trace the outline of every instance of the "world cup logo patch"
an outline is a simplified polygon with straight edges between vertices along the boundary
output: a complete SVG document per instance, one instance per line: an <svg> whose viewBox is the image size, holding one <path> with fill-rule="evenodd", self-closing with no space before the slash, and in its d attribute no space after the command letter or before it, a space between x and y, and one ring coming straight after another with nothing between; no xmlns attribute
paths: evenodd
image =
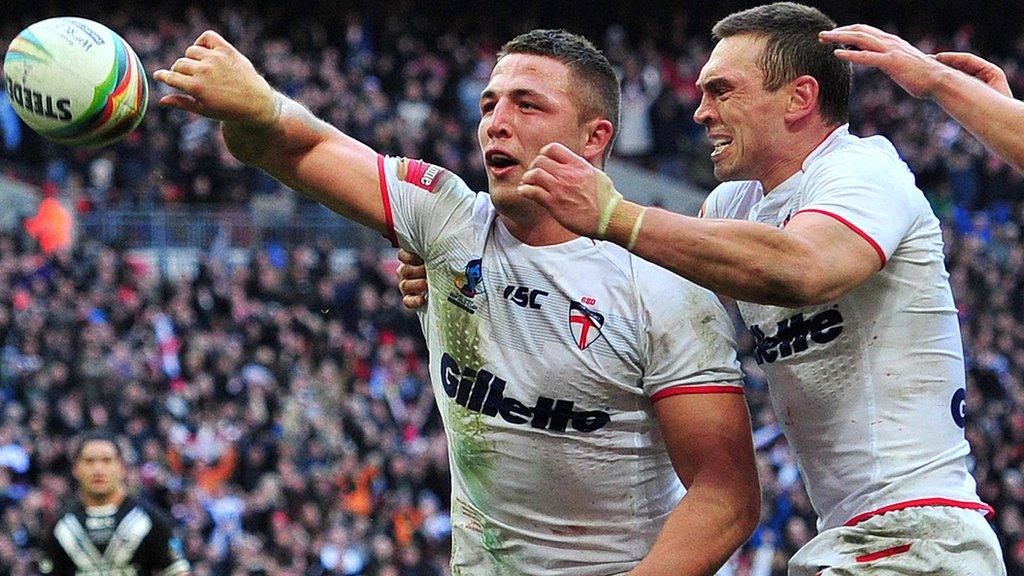
<svg viewBox="0 0 1024 576"><path fill-rule="evenodd" d="M477 306L474 300L478 295L484 294L485 288L483 280L482 265L481 259L477 258L468 261L463 271L454 273L453 283L456 290L449 292L447 300L454 305L471 314L476 312Z"/></svg>
<svg viewBox="0 0 1024 576"><path fill-rule="evenodd" d="M467 297L472 298L484 292L484 287L482 277L482 267L481 258L468 261L464 273L455 275L454 283L461 293Z"/></svg>

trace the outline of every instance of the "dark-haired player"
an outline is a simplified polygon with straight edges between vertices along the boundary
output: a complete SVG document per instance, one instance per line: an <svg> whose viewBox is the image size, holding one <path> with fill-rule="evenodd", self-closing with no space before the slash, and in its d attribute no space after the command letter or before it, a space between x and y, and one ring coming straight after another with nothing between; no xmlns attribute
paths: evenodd
<svg viewBox="0 0 1024 576"><path fill-rule="evenodd" d="M704 96L694 116L715 146L711 158L721 184L707 198L699 220L623 201L604 175L560 145L549 146L525 175L523 193L544 204L566 226L585 235L611 238L634 253L735 299L756 341L755 357L767 376L773 408L797 459L821 532L790 559L790 576L886 574L999 576L1006 573L996 535L984 517L993 510L979 499L967 462L970 448L964 434L965 372L957 312L947 278L939 221L892 144L882 137L859 138L847 130L850 70L817 35L836 24L816 9L787 1L741 11L718 22L712 30L718 41L697 82Z"/></svg>
<svg viewBox="0 0 1024 576"><path fill-rule="evenodd" d="M191 568L183 555L180 541L175 537L171 520L149 504L127 494L125 484L126 466L115 436L102 432L89 432L82 438L74 455L73 473L80 486L79 497L63 511L49 533L49 542L44 557L38 562L41 574L56 576L153 576L181 576L189 574Z"/></svg>
<svg viewBox="0 0 1024 576"><path fill-rule="evenodd" d="M612 245L576 236L515 190L530 161L547 142L558 141L600 167L607 155L618 119L619 85L608 61L585 39L562 31L538 30L519 36L504 46L480 100L479 142L487 167L489 193L476 193L444 168L414 160L381 156L272 90L247 60L215 32L205 32L170 69L157 72L156 79L182 91L161 102L222 120L225 140L233 153L340 213L380 231L397 244L424 255L433 293L422 321L429 349L433 389L447 433L452 474L452 574L644 574L705 575L713 573L754 529L760 508L748 418L727 317L713 295Z"/></svg>

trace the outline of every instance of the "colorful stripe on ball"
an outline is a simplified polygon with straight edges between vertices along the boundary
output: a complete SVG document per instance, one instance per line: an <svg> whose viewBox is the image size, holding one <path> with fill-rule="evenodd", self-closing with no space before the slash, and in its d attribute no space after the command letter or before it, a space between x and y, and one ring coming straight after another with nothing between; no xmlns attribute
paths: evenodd
<svg viewBox="0 0 1024 576"><path fill-rule="evenodd" d="M115 36L112 43L115 50L114 62L106 78L94 89L94 98L87 109L78 120L52 134L52 138L68 145L88 147L100 146L118 138L136 127L141 121L148 98L148 86L140 60L123 40Z"/></svg>
<svg viewBox="0 0 1024 576"><path fill-rule="evenodd" d="M11 41L6 57L5 58L5 67L9 62L22 61L32 61L44 63L50 63L53 59L52 55L31 31L25 30Z"/></svg>

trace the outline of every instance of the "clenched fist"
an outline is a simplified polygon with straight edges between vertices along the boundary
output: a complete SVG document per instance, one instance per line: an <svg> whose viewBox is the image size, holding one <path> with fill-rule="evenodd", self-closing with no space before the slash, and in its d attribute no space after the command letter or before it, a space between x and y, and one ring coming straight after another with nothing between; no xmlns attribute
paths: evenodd
<svg viewBox="0 0 1024 576"><path fill-rule="evenodd" d="M401 263L395 271L399 279L399 288L403 298L403 305L410 310L417 310L425 306L428 296L428 289L426 275L426 270L423 260L416 254L401 249L397 255Z"/></svg>

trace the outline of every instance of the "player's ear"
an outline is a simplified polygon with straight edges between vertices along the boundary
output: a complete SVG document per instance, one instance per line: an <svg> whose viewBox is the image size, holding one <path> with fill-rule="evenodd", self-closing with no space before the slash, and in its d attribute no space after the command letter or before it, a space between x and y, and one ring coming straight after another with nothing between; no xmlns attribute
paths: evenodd
<svg viewBox="0 0 1024 576"><path fill-rule="evenodd" d="M607 118L597 117L585 123L584 127L586 140L584 141L581 155L592 164L596 166L601 166L605 157L605 152L611 144L614 133L614 128L611 122Z"/></svg>
<svg viewBox="0 0 1024 576"><path fill-rule="evenodd" d="M787 123L799 121L818 109L820 91L818 81L810 75L802 75L793 80L786 86L789 96L785 118Z"/></svg>

